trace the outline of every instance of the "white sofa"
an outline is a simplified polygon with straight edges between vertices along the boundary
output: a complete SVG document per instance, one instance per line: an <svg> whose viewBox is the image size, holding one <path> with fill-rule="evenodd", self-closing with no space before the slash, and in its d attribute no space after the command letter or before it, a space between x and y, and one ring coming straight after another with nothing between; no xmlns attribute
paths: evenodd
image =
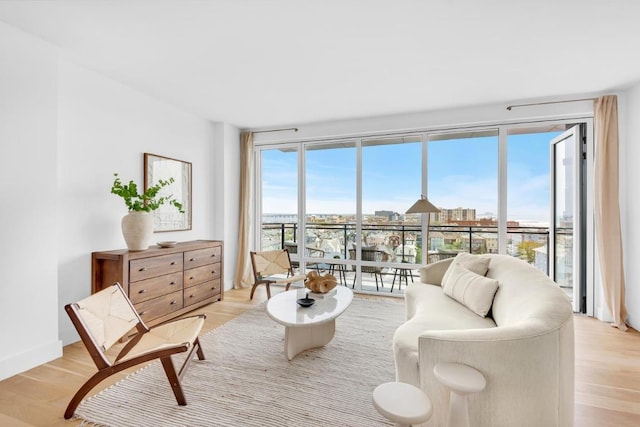
<svg viewBox="0 0 640 427"><path fill-rule="evenodd" d="M458 362L474 367L487 378L486 390L468 397L470 417L473 427L562 427L573 426L574 410L574 336L572 307L568 297L548 276L521 260L505 255L482 255L491 259L486 277L498 280L498 286L489 315L483 318L443 293L441 286L442 277L454 259L441 260L422 269L420 282L406 287L406 322L397 329L393 341L396 375L397 381L413 384L425 391L434 404L434 415L424 426L444 426L450 392L435 379L432 368L440 362Z"/></svg>

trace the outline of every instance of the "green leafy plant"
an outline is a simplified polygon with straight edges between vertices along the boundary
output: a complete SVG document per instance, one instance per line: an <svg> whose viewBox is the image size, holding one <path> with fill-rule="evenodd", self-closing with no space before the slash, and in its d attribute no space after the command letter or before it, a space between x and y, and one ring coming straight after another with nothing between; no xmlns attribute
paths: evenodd
<svg viewBox="0 0 640 427"><path fill-rule="evenodd" d="M159 195L160 190L169 185L175 181L173 177L168 180L159 180L158 183L148 188L141 194L138 193L138 187L134 181L131 181L127 184L123 184L117 173L114 173L114 181L110 192L123 198L129 211L139 211L150 212L155 210L165 203L172 205L177 208L180 213L184 213L182 204L175 199L172 195Z"/></svg>

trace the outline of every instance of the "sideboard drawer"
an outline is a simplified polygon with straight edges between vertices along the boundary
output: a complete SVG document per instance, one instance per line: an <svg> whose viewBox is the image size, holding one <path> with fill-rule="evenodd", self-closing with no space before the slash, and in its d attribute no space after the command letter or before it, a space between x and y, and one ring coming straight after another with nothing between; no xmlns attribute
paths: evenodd
<svg viewBox="0 0 640 427"><path fill-rule="evenodd" d="M183 289L183 272L177 272L166 275L156 277L131 283L129 291L131 302L135 304L144 301L162 296L174 292L179 291Z"/></svg>
<svg viewBox="0 0 640 427"><path fill-rule="evenodd" d="M221 290L221 282L219 278L215 280L209 281L201 284L190 287L184 289L184 306L187 307L187 306L215 296L220 294Z"/></svg>
<svg viewBox="0 0 640 427"><path fill-rule="evenodd" d="M220 278L221 274L221 263L215 263L187 270L184 271L184 287L188 287L207 281L215 279Z"/></svg>
<svg viewBox="0 0 640 427"><path fill-rule="evenodd" d="M129 268L130 282L133 282L170 273L182 271L183 269L183 255L178 253L135 260L130 260Z"/></svg>
<svg viewBox="0 0 640 427"><path fill-rule="evenodd" d="M135 305L135 308L142 320L146 322L165 315L183 308L183 291L178 291L166 295L139 303Z"/></svg>
<svg viewBox="0 0 640 427"><path fill-rule="evenodd" d="M208 248L184 252L184 268L189 269L197 267L208 264L220 262L221 252L221 246L216 247Z"/></svg>

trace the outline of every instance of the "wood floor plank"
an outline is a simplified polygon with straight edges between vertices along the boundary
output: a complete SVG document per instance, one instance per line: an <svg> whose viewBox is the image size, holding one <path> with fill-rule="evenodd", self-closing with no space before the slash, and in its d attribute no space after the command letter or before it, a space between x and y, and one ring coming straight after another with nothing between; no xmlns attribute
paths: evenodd
<svg viewBox="0 0 640 427"><path fill-rule="evenodd" d="M635 331L622 332L598 320L581 316L575 316L576 366L575 372L576 384L575 427L640 427L640 333ZM64 420L62 415L71 397L77 390L96 370L82 343L75 343L64 347L62 357L0 382L0 426L24 427L28 426L57 427L76 426L78 421ZM226 291L223 300L196 310L208 316L202 333L207 333L266 300L266 291L262 287L257 289L253 300L249 300L249 289ZM90 394L94 394L116 382L138 368L133 368L129 371L115 375L97 386ZM109 353L116 353L120 344Z"/></svg>

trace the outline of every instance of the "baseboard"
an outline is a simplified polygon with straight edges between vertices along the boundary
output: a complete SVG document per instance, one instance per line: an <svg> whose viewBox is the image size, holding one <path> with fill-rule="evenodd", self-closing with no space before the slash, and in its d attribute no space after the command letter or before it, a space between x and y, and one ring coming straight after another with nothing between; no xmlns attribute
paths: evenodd
<svg viewBox="0 0 640 427"><path fill-rule="evenodd" d="M626 320L628 325L634 329L640 331L640 325L635 317L628 315Z"/></svg>
<svg viewBox="0 0 640 427"><path fill-rule="evenodd" d="M59 339L52 342L35 347L24 352L13 355L0 361L0 381L23 372L62 356L62 343Z"/></svg>
<svg viewBox="0 0 640 427"><path fill-rule="evenodd" d="M613 319L607 307L605 306L598 306L596 310L596 318L603 322L612 323Z"/></svg>

